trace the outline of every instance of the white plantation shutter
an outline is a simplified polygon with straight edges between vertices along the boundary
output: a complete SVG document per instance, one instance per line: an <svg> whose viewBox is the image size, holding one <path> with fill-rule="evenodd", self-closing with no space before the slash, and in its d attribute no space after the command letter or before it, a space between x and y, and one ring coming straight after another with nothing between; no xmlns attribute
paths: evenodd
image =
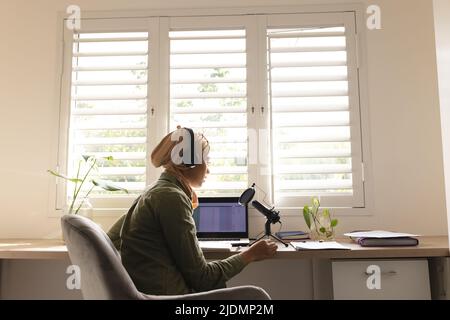
<svg viewBox="0 0 450 320"><path fill-rule="evenodd" d="M70 116L68 172L70 176L75 176L78 162L82 155L93 155L99 159L99 169L95 177L107 180L114 184L128 189L132 197L141 192L146 187L147 120L148 86L148 60L149 36L148 32L82 32L73 34L72 70L70 105ZM96 187L91 194L92 202L98 206L102 198L121 196L116 192L112 193ZM102 158L111 156L115 159L109 162Z"/></svg>
<svg viewBox="0 0 450 320"><path fill-rule="evenodd" d="M254 182L266 193L267 201L279 207L301 207L309 203L312 196L319 196L324 207L364 207L364 183L361 128L359 74L355 12L339 13L273 14L251 14L214 16L84 19L80 31L72 31L64 26L64 55L61 75L60 118L61 133L59 137L58 170L73 176L81 155L93 155L98 158L113 156L114 162L101 161L98 176L130 190L131 195L107 192L97 188L92 195L94 209L123 214L140 192L159 177L160 169L153 169L148 155L165 134L180 125L204 134L210 142L210 175L198 193L202 196L237 196ZM56 207L60 209L70 192L60 184L56 189Z"/></svg>
<svg viewBox="0 0 450 320"><path fill-rule="evenodd" d="M246 43L246 28L229 28L215 29L218 24L213 19L209 29L204 26L200 30L192 29L173 30L169 32L170 44L170 100L171 130L175 129L177 125L191 128L195 131L204 133L210 143L210 175L198 193L203 196L237 196L248 186L247 148L247 128ZM176 19L171 26L176 26Z"/></svg>
<svg viewBox="0 0 450 320"><path fill-rule="evenodd" d="M355 34L353 14L344 14L312 15L300 15L270 16L267 30L269 97L272 113L273 179L274 198L277 204L289 206L307 205L311 196L319 196L323 205L330 206L363 206L363 193L361 143Z"/></svg>

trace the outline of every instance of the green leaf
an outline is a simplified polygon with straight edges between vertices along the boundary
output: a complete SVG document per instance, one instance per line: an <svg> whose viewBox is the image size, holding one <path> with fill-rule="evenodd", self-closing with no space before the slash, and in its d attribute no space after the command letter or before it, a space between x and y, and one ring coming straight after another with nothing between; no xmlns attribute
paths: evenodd
<svg viewBox="0 0 450 320"><path fill-rule="evenodd" d="M57 173L51 170L48 170L46 171L53 175L75 183L82 182L82 180L81 179L73 178L68 177L62 174Z"/></svg>
<svg viewBox="0 0 450 320"><path fill-rule="evenodd" d="M325 233L326 231L327 230L323 227L322 226L319 230L321 233Z"/></svg>
<svg viewBox="0 0 450 320"><path fill-rule="evenodd" d="M330 217L330 213L328 208L326 209L324 209L323 212L323 217L325 218L329 218Z"/></svg>
<svg viewBox="0 0 450 320"><path fill-rule="evenodd" d="M127 193L129 193L127 189L114 185L106 181L102 180L91 180L94 185L103 188L104 190L111 191L124 191Z"/></svg>
<svg viewBox="0 0 450 320"><path fill-rule="evenodd" d="M311 224L310 215L309 207L308 206L304 206L303 211L303 213L304 219L309 229L311 228Z"/></svg>
<svg viewBox="0 0 450 320"><path fill-rule="evenodd" d="M110 161L113 161L114 160L113 156L105 156L107 157L103 157L103 159Z"/></svg>
<svg viewBox="0 0 450 320"><path fill-rule="evenodd" d="M313 197L312 200L312 214L313 216L317 216L318 211L320 206L320 202L318 198L317 197Z"/></svg>
<svg viewBox="0 0 450 320"><path fill-rule="evenodd" d="M320 206L320 202L318 198L317 197L313 197L312 200L313 207L319 208Z"/></svg>
<svg viewBox="0 0 450 320"><path fill-rule="evenodd" d="M331 227L336 227L338 223L338 220L337 219L333 219L332 221L331 219Z"/></svg>

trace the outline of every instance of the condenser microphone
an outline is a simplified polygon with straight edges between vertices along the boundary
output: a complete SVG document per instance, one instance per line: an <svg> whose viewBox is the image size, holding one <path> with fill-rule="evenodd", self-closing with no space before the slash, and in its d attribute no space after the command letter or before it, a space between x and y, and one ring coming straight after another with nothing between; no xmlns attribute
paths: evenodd
<svg viewBox="0 0 450 320"><path fill-rule="evenodd" d="M257 200L253 200L252 203L253 207L259 211L261 213L266 216L266 217L272 224L279 222L280 218L279 213L278 211L274 211L272 207L272 209L268 208L262 204L258 201Z"/></svg>
<svg viewBox="0 0 450 320"><path fill-rule="evenodd" d="M256 200L252 200L255 194L255 189L256 185L254 182L251 187L245 190L238 199L238 203L243 206L247 206L250 201L255 209L266 217L267 220L265 224L265 234L259 238L254 241L251 245L252 245L260 240L265 237L271 237L275 239L283 244L287 247L289 245L282 240L271 233L271 224L274 224L278 222L281 224L280 220L279 211L275 211L273 206L271 209L267 207Z"/></svg>

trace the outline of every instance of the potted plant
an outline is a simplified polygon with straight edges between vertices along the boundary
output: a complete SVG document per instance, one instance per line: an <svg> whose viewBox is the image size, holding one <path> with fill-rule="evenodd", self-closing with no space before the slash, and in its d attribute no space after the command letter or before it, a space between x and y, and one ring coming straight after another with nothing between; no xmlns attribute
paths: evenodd
<svg viewBox="0 0 450 320"><path fill-rule="evenodd" d="M312 206L304 206L303 213L304 219L310 231L310 238L313 240L334 240L335 234L334 228L338 225L338 219L331 219L330 212L328 208L320 210L320 200L316 197L312 197Z"/></svg>
<svg viewBox="0 0 450 320"><path fill-rule="evenodd" d="M99 179L93 179L90 177L92 173L98 170L98 159L90 155L82 155L82 159L80 159L78 163L77 172L75 177L69 177L60 173L51 170L47 170L50 174L74 184L73 193L64 210L66 214L80 214L90 216L92 211L92 207L88 200L88 196L96 186L108 191L123 191L128 193L127 189L114 185L107 181ZM89 183L88 191L83 193L81 189ZM102 158L108 161L112 161L113 157L110 156ZM86 211L90 213L85 213Z"/></svg>

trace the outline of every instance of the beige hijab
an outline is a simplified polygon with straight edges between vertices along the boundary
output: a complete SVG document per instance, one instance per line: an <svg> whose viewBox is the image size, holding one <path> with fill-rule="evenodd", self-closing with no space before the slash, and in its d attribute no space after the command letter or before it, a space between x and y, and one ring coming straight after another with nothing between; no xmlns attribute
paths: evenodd
<svg viewBox="0 0 450 320"><path fill-rule="evenodd" d="M182 164L175 164L172 160L172 151L174 147L183 141L183 135L179 134L180 139L173 141L172 134L177 133L180 133L175 131L184 129L177 125L177 130L171 132L165 136L152 152L151 157L151 162L157 168L162 166L165 170L167 172L176 177L190 197L194 210L198 205L198 199L197 195L190 185L185 177L184 172L191 169ZM209 151L209 144L207 139L202 134L194 133L194 141L197 143L201 143L203 155Z"/></svg>

